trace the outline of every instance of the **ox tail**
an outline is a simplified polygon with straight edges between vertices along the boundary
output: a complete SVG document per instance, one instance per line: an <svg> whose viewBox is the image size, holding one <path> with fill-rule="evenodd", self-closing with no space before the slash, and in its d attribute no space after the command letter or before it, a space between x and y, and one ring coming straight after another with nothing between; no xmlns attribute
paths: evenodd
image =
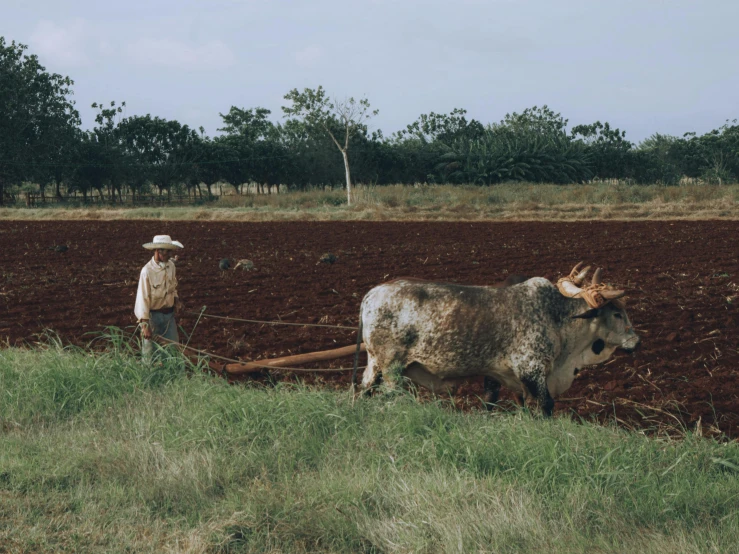
<svg viewBox="0 0 739 554"><path fill-rule="evenodd" d="M360 307L359 319L359 323L357 335L357 340L355 353L354 358L352 377L352 388L355 388L357 384L357 376L359 355L361 349L363 329L363 325L362 308Z"/></svg>

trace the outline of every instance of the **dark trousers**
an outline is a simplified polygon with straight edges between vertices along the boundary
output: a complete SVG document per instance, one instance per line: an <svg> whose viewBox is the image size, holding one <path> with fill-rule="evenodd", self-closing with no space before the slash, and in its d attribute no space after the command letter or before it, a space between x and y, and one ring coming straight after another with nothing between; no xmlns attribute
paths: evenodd
<svg viewBox="0 0 739 554"><path fill-rule="evenodd" d="M152 332L152 339L155 339L158 335L172 341L179 342L179 337L174 312L167 314L159 312L150 312L150 316L149 325ZM149 363L161 358L162 349L155 347L154 340L149 340L144 339L142 346L142 358Z"/></svg>

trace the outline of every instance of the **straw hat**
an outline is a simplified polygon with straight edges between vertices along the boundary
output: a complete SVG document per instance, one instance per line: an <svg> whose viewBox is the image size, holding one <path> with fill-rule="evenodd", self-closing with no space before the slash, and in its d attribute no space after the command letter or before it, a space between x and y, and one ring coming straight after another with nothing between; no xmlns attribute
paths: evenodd
<svg viewBox="0 0 739 554"><path fill-rule="evenodd" d="M144 244L143 247L150 250L160 249L173 250L177 250L185 247L178 241L173 241L169 235L158 235L154 237L152 242Z"/></svg>

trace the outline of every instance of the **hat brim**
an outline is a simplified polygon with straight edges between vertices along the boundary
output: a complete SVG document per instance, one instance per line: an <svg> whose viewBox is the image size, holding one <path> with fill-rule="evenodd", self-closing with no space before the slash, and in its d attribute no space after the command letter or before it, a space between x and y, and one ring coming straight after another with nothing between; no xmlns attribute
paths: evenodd
<svg viewBox="0 0 739 554"><path fill-rule="evenodd" d="M168 250L177 250L181 249L177 245L169 243L147 243L142 246L146 249L151 250L163 249Z"/></svg>

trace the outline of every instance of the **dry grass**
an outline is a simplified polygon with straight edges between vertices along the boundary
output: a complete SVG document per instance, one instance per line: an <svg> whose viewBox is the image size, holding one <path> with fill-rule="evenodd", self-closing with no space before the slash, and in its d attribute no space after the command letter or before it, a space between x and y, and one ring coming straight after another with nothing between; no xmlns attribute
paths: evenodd
<svg viewBox="0 0 739 554"><path fill-rule="evenodd" d="M214 206L203 206L135 208L115 207L68 208L56 206L45 208L0 208L0 219L91 219L95 220L138 219L245 221L286 220L406 220L450 221L523 220L547 221L669 219L739 219L739 185L724 186L690 185L674 187L594 184L582 185L548 185L517 183L490 187L427 185L360 186L356 188L353 205L347 207L345 191L339 190L317 190L269 195L224 196Z"/></svg>

